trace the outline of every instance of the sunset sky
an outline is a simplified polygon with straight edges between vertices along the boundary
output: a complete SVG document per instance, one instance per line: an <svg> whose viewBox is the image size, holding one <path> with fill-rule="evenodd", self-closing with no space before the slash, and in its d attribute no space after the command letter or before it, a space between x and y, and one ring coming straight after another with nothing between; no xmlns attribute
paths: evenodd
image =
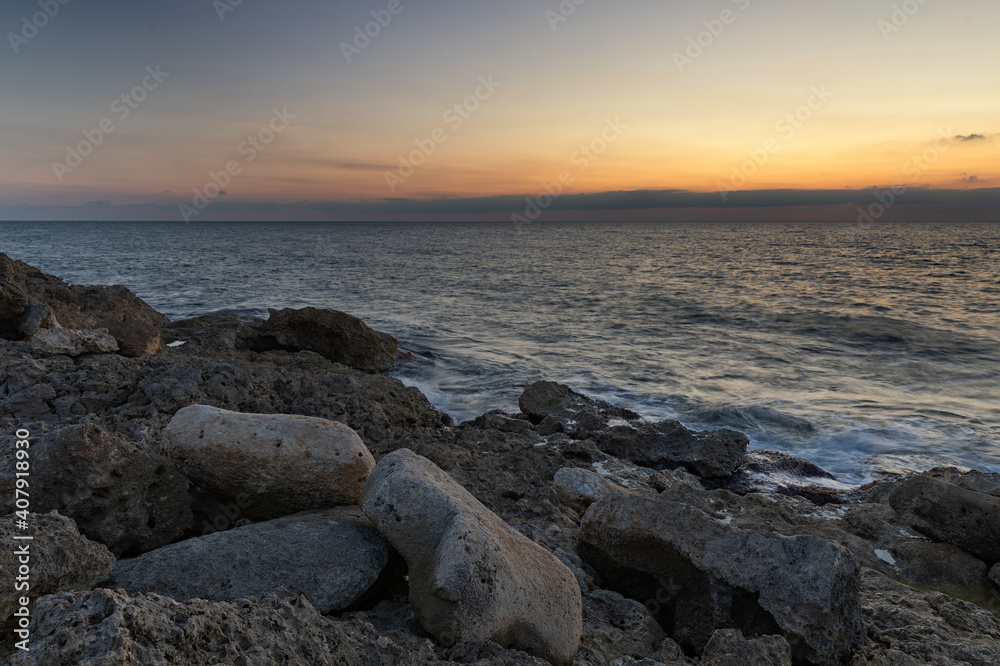
<svg viewBox="0 0 1000 666"><path fill-rule="evenodd" d="M371 1L177 0L41 1L55 16L44 16L37 0L6 0L0 8L0 219L183 219L182 204L197 208L196 190L211 196L192 219L505 219L522 211L546 189L560 194L543 214L555 219L693 219L777 217L851 219L877 199L871 188L906 187L891 215L1000 219L1000 4L994 0L730 0L696 1L632 0L375 0ZM376 37L356 38L367 27Z"/></svg>

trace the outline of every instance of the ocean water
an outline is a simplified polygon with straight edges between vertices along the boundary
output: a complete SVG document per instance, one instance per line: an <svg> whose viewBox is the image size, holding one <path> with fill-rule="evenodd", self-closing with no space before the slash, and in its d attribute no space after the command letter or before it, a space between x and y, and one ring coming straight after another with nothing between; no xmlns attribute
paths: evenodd
<svg viewBox="0 0 1000 666"><path fill-rule="evenodd" d="M468 223L303 224L225 223L73 223L0 223L0 251L78 284L123 284L173 319L224 311L264 315L267 308L315 306L345 310L394 335L423 360L400 376L460 421L497 407L513 411L522 388L539 379L555 380L632 409L651 419L675 418L694 428L732 427L746 433L756 448L773 448L812 459L849 484L869 480L881 469L921 469L949 463L1000 472L1000 224L877 224L866 230L826 223L718 224L533 224L519 232L510 224Z"/></svg>

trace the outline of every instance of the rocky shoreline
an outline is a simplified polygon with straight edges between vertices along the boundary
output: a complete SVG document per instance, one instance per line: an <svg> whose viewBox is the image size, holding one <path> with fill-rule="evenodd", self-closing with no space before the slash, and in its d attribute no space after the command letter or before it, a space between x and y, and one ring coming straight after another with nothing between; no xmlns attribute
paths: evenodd
<svg viewBox="0 0 1000 666"><path fill-rule="evenodd" d="M694 432L673 421L654 423L550 381L527 386L517 405L456 425L420 393L383 373L408 360L393 338L346 314L314 309L273 311L267 321L225 314L172 323L123 287L74 287L0 253L0 514L4 664L555 664L559 665L998 664L1000 655L1000 475L948 468L909 476L888 476L861 488L845 488L813 463L775 452L748 450L746 437L735 431ZM17 430L30 431L30 651L17 650L21 593L16 593Z"/></svg>

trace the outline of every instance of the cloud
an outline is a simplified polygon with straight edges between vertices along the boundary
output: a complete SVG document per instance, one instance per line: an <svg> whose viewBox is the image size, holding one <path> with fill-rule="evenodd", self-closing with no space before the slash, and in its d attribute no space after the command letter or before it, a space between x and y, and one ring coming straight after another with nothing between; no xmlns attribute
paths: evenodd
<svg viewBox="0 0 1000 666"><path fill-rule="evenodd" d="M956 135L954 139L964 142L978 141L987 139L986 135L975 133L967 135Z"/></svg>

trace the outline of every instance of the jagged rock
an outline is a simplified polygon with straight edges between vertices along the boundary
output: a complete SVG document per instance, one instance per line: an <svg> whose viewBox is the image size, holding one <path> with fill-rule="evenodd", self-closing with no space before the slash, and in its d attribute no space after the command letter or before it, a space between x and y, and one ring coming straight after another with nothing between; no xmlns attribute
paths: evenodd
<svg viewBox="0 0 1000 666"><path fill-rule="evenodd" d="M29 302L28 296L23 289L14 284L5 280L0 279L0 320L9 320L19 318L28 306Z"/></svg>
<svg viewBox="0 0 1000 666"><path fill-rule="evenodd" d="M1000 618L978 606L940 593L919 591L868 569L863 569L860 589L862 614L871 645L854 654L853 666L883 665L994 666L1000 662Z"/></svg>
<svg viewBox="0 0 1000 666"><path fill-rule="evenodd" d="M115 340L121 355L128 357L137 357L146 354L156 354L163 348L159 330L149 323L138 319L129 319L122 321L118 321L111 319L106 319L99 322L96 327L106 329Z"/></svg>
<svg viewBox="0 0 1000 666"><path fill-rule="evenodd" d="M74 357L86 353L109 354L117 352L118 348L116 341L105 329L85 330L78 330L58 328L53 328L40 331L32 337L32 346L36 354L44 355L62 355Z"/></svg>
<svg viewBox="0 0 1000 666"><path fill-rule="evenodd" d="M655 600L661 605L659 617L672 637L692 649L701 652L717 628L738 628L753 634L782 633L792 646L795 656L820 664L834 664L865 642L858 610L858 565L850 552L834 541L812 536L785 537L767 530L740 529L692 505L662 498L607 494L587 511L580 530L581 555L599 572L607 585L635 599Z"/></svg>
<svg viewBox="0 0 1000 666"><path fill-rule="evenodd" d="M959 487L940 480L925 476L915 476L898 486L890 496L890 504L905 522L931 539L956 546L982 560L989 566L1000 561L1000 498Z"/></svg>
<svg viewBox="0 0 1000 666"><path fill-rule="evenodd" d="M344 424L317 418L291 415L243 414L202 405L193 405L177 412L165 430L164 454L176 461L181 469L199 485L223 497L234 498L243 495L250 497L244 512L249 519L264 520L302 511L357 503L363 486L375 464L374 459L358 435Z"/></svg>
<svg viewBox="0 0 1000 666"><path fill-rule="evenodd" d="M792 666L791 648L786 640L781 636L763 636L747 639L740 631L733 629L724 629L715 632L706 647L700 662L701 666Z"/></svg>
<svg viewBox="0 0 1000 666"><path fill-rule="evenodd" d="M993 566L989 573L989 579L996 585L1000 588L1000 563Z"/></svg>
<svg viewBox="0 0 1000 666"><path fill-rule="evenodd" d="M302 513L187 540L161 548L133 559L119 561L100 587L126 590L132 593L156 592L183 601L198 598L219 601L262 596L283 587L303 593L320 613L326 614L347 609L375 584L388 561L388 546L357 507L340 507L326 511Z"/></svg>
<svg viewBox="0 0 1000 666"><path fill-rule="evenodd" d="M707 486L716 489L724 489L742 495L750 493L765 493L804 497L816 504L842 503L842 494L850 490L850 486L837 482L833 475L810 461L776 451L754 449L747 451L742 465L728 478L706 481Z"/></svg>
<svg viewBox="0 0 1000 666"><path fill-rule="evenodd" d="M628 492L624 489L591 470L573 467L560 469L555 475L553 481L557 495L564 504L579 509L585 509L609 492Z"/></svg>
<svg viewBox="0 0 1000 666"><path fill-rule="evenodd" d="M197 599L182 604L166 596L100 589L89 592L65 593L43 597L36 606L30 652L18 652L5 663L14 666L163 666L170 664L280 664L288 666L314 666L318 664L343 664L347 666L413 666L438 661L432 642L396 631L382 636L369 624L362 622L338 622L321 616L304 597L271 595L232 602L220 602Z"/></svg>
<svg viewBox="0 0 1000 666"><path fill-rule="evenodd" d="M604 664L617 658L628 657L639 659L648 657L658 650L667 638L666 634L646 608L640 603L608 590L596 590L583 596L584 618L580 649L575 662L581 666Z"/></svg>
<svg viewBox="0 0 1000 666"><path fill-rule="evenodd" d="M113 286L109 287L68 285L61 279L44 273L38 269L20 261L11 260L7 255L0 253L0 283L7 282L27 294L45 302L51 309L56 319L64 326L71 329L89 329L94 327L98 321L108 318L125 319L138 319L157 326L167 323L169 319L156 311L124 286Z"/></svg>
<svg viewBox="0 0 1000 666"><path fill-rule="evenodd" d="M504 523L436 465L405 448L384 456L366 484L361 499L361 508L409 564L410 601L423 626L446 646L462 640L492 640L503 646L519 649L557 664L568 664L577 652L581 631L581 592L574 575L557 558Z"/></svg>
<svg viewBox="0 0 1000 666"><path fill-rule="evenodd" d="M901 541L890 550L891 557L895 560L901 577L908 582L942 590L957 592L983 588L989 567L980 560L953 545L913 540Z"/></svg>
<svg viewBox="0 0 1000 666"><path fill-rule="evenodd" d="M649 483L657 492L662 492L677 485L686 485L695 490L701 490L703 487L698 477L685 470L680 469L676 470L662 470L657 472L650 477Z"/></svg>
<svg viewBox="0 0 1000 666"><path fill-rule="evenodd" d="M191 498L188 492L189 482L169 460L113 435L92 421L49 432L31 447L32 508L39 511L55 511L76 521L80 531L90 539L103 543L117 556L145 552L169 543L183 534L192 524ZM5 510L13 511L13 490L16 481L13 456L5 456L5 462L0 463L0 492Z"/></svg>
<svg viewBox="0 0 1000 666"><path fill-rule="evenodd" d="M0 543L4 544L0 554L0 622L5 621L21 607L20 600L26 597L33 601L39 597L57 592L89 589L112 569L115 559L107 548L82 536L73 521L55 512L45 514L29 513L26 521L28 528L19 527L21 519L13 514L0 518ZM30 569L25 575L18 570L23 564ZM18 536L31 536L31 540L14 538ZM19 590L14 584L27 587Z"/></svg>
<svg viewBox="0 0 1000 666"><path fill-rule="evenodd" d="M607 453L655 469L673 468L682 465L701 477L728 477L742 465L749 441L745 435L728 429L708 432L692 432L676 421L664 421L656 423L643 423L636 425L619 425L604 430L596 436L597 445Z"/></svg>
<svg viewBox="0 0 1000 666"><path fill-rule="evenodd" d="M390 335L371 329L361 320L342 312L307 307L302 309L269 310L269 320L247 324L238 335L236 341L238 347L260 352L278 350L295 351L310 350L333 361L367 372L381 373L389 370L393 366L399 342Z"/></svg>
<svg viewBox="0 0 1000 666"><path fill-rule="evenodd" d="M27 307L21 316L17 319L17 329L20 334L25 337L31 337L37 334L41 330L61 327L48 305L43 301L34 297L29 297Z"/></svg>
<svg viewBox="0 0 1000 666"><path fill-rule="evenodd" d="M583 438L591 435L603 428L611 421L638 421L641 417L636 413L581 394L564 385L549 381L539 381L528 387L519 398L519 408L534 423L539 426L539 432L544 435L563 432L577 438Z"/></svg>

